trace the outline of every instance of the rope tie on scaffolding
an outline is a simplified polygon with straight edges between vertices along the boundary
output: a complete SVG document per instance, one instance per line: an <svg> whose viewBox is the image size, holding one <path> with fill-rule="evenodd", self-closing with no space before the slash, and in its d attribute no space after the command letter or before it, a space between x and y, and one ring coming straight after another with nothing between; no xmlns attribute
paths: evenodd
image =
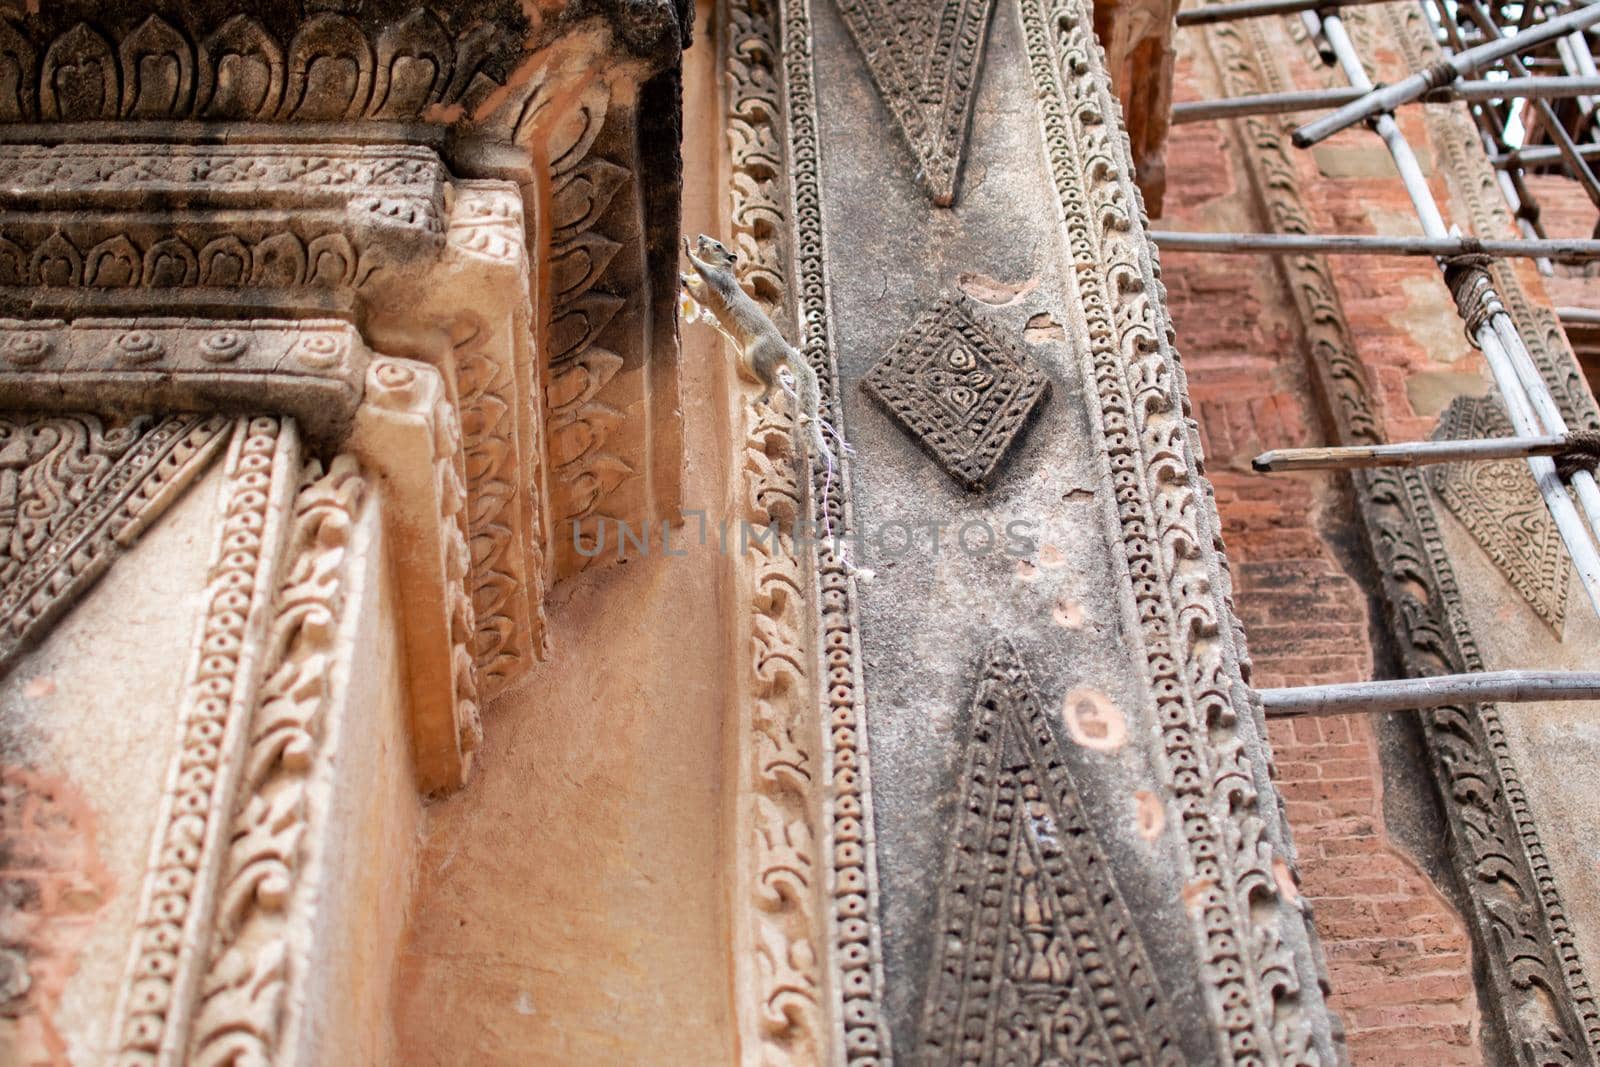
<svg viewBox="0 0 1600 1067"><path fill-rule="evenodd" d="M1461 75L1448 59L1441 58L1419 72L1426 86L1425 92L1442 88L1454 82Z"/></svg>
<svg viewBox="0 0 1600 1067"><path fill-rule="evenodd" d="M1573 475L1582 470L1594 472L1600 467L1600 430L1588 429L1571 430L1564 436L1565 450L1553 457L1557 472L1563 481L1569 481Z"/></svg>
<svg viewBox="0 0 1600 1067"><path fill-rule="evenodd" d="M1445 280L1464 323L1466 336L1476 348L1478 333L1503 306L1494 290L1488 269L1493 262L1493 257L1477 250L1482 246L1476 237L1465 237L1460 238L1465 252L1439 257Z"/></svg>

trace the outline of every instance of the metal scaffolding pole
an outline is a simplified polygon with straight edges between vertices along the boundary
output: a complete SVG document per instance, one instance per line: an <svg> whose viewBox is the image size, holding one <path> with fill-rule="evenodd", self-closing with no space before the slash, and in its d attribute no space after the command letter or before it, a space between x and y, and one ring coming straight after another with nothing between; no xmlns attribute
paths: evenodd
<svg viewBox="0 0 1600 1067"><path fill-rule="evenodd" d="M1521 338L1493 290L1481 256L1453 256L1440 262L1460 313L1487 360L1517 435L1523 438L1565 434L1567 430L1547 386L1528 355ZM1570 554L1595 611L1600 614L1600 551L1568 493L1551 459L1534 455L1525 460ZM1388 148L1428 238L1437 240L1450 236L1411 147L1386 107L1358 116L1368 118ZM1363 101L1377 97L1340 18L1332 13L1322 19L1322 31L1351 85L1368 92ZM1600 488L1587 470L1576 473L1571 482L1594 530L1600 531ZM1572 13L1600 21L1600 5ZM1558 18L1542 25L1546 31L1564 21Z"/></svg>
<svg viewBox="0 0 1600 1067"><path fill-rule="evenodd" d="M1361 98L1365 94L1353 88L1296 91L1251 95L1226 99L1175 104L1172 111L1173 125L1250 115L1277 114L1336 107ZM1519 98L1590 98L1582 94L1600 92L1600 77L1529 77L1504 80L1485 80L1457 82L1425 93L1417 101L1425 103L1458 100L1473 102Z"/></svg>
<svg viewBox="0 0 1600 1067"><path fill-rule="evenodd" d="M1300 148L1309 147L1352 125L1388 113L1430 91L1507 57L1600 22L1600 4L1583 6L1562 16L1534 26L1512 38L1498 38L1450 55L1427 69L1387 86L1376 88L1364 76L1358 84L1367 87L1364 95L1329 115L1302 126L1294 132L1293 141ZM1323 19L1325 33L1330 21L1342 23L1335 14ZM1339 63L1350 72L1342 54Z"/></svg>
<svg viewBox="0 0 1600 1067"><path fill-rule="evenodd" d="M1227 253L1270 253L1285 254L1308 253L1437 257L1470 254L1485 254L1499 257L1542 258L1582 263L1600 258L1600 241L1581 239L1480 240L1455 236L1409 236L1263 233L1217 233L1198 231L1150 231L1150 237L1165 251L1197 251Z"/></svg>
<svg viewBox="0 0 1600 1067"><path fill-rule="evenodd" d="M1556 307L1556 313L1558 318L1563 325L1595 326L1600 325L1600 310L1572 307Z"/></svg>
<svg viewBox="0 0 1600 1067"><path fill-rule="evenodd" d="M1534 104L1542 123L1564 158L1573 177L1579 181L1596 206L1600 208L1600 181L1590 168L1548 99L1535 99ZM1507 40L1493 19L1477 0L1458 0L1460 7L1477 23L1485 37L1498 41ZM1518 81L1530 78L1528 69L1514 53L1504 57L1504 62ZM1525 34L1519 34L1517 40Z"/></svg>
<svg viewBox="0 0 1600 1067"><path fill-rule="evenodd" d="M1387 0L1242 0L1242 2L1190 8L1178 12L1175 18L1175 26L1182 27L1220 23L1239 19L1293 14L1304 11L1339 8L1385 2Z"/></svg>
<svg viewBox="0 0 1600 1067"><path fill-rule="evenodd" d="M1539 165L1561 161L1564 157L1562 150L1555 146L1536 146L1525 148L1519 148L1503 153L1489 156L1491 164L1500 168L1527 165ZM1578 153L1585 157L1600 156L1600 144L1592 144L1577 145Z"/></svg>
<svg viewBox="0 0 1600 1067"><path fill-rule="evenodd" d="M1268 717L1297 717L1428 709L1452 704L1511 703L1600 699L1600 672L1508 670L1499 671L1259 690L1263 708Z"/></svg>

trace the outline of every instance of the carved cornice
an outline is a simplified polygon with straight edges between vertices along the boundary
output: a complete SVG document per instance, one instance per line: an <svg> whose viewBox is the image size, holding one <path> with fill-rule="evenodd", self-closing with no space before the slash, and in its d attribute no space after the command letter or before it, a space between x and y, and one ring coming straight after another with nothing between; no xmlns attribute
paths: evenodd
<svg viewBox="0 0 1600 1067"><path fill-rule="evenodd" d="M269 4L245 13L227 0L148 0L111 7L88 0L60 0L47 4L8 0L0 4L0 53L16 75L0 83L0 124L238 122L295 125L359 122L461 127L501 136L510 132L527 87L519 75L528 56L573 33L604 33L611 62L642 61L646 70L671 65L686 42L686 10L666 0L635 4L597 0L566 5L552 17L511 0L419 4L414 0L338 0Z"/></svg>
<svg viewBox="0 0 1600 1067"><path fill-rule="evenodd" d="M675 317L680 117L678 66L692 13L680 0L587 0L540 12L513 0L480 0L450 5L380 0L280 4L247 13L219 0L139 0L111 9L75 0L46 5L0 0L0 81L0 138L18 144L0 164L0 312L27 318L132 315L270 318L337 315L366 328L374 313L387 317L388 335L434 329L432 322L401 321L451 248L486 258L532 256L523 287L533 303L522 354L548 363L521 373L522 395L546 397L546 439L527 438L517 457L547 472L537 509L523 504L519 536L544 542L524 553L542 573L519 576L533 587L593 563L575 548L605 519L638 523L677 514L681 463ZM457 174L516 178L526 201L468 222L450 202L454 190L440 151ZM516 646L542 646L536 609L513 620ZM510 217L525 226L519 249L490 223ZM497 688L516 668L504 662L488 675Z"/></svg>
<svg viewBox="0 0 1600 1067"><path fill-rule="evenodd" d="M1519 1064L1594 1063L1600 1047L1600 1019L1552 873L1494 705L1461 705L1421 713L1428 765L1446 818L1448 852L1469 905L1465 912L1500 1030ZM1383 468L1352 473L1357 509L1380 574L1386 619L1407 675L1421 676L1482 670L1484 665L1463 612L1459 591L1423 478L1414 472ZM1332 417L1333 435L1337 444L1371 444L1384 439L1366 376L1325 259L1318 256L1280 257L1285 286L1295 300L1315 385ZM1249 170L1273 227L1286 233L1311 231L1290 142L1291 122L1255 116L1241 121ZM1282 91L1283 77L1259 27L1235 22L1207 30L1230 96ZM1481 154L1467 148L1458 122L1436 122L1429 108L1431 132L1445 146L1446 172L1459 187L1478 190L1485 198L1469 205L1475 223L1500 220L1476 236L1509 235L1510 219L1488 205L1498 190L1480 181ZM1528 343L1538 361L1562 366L1571 354L1536 335ZM1420 48L1427 31L1400 23L1393 28L1402 47ZM1551 384L1559 389L1567 375L1556 373ZM1529 338L1526 318L1518 325Z"/></svg>
<svg viewBox="0 0 1600 1067"><path fill-rule="evenodd" d="M348 432L361 396L369 354L354 326L338 321L266 321L244 322L155 319L82 319L70 325L56 320L0 320L0 408L109 412L145 410L246 413L272 409L303 419L309 436L322 445L337 442Z"/></svg>
<svg viewBox="0 0 1600 1067"><path fill-rule="evenodd" d="M446 171L435 153L426 148L169 146L161 150L106 144L10 147L0 168L0 305L28 318L47 313L75 316L122 309L159 310L201 305L222 315L259 313L263 305L319 306L316 293L349 292L427 268L444 247ZM320 305L331 310L347 307L324 296ZM252 290L253 300L237 301L237 290Z"/></svg>

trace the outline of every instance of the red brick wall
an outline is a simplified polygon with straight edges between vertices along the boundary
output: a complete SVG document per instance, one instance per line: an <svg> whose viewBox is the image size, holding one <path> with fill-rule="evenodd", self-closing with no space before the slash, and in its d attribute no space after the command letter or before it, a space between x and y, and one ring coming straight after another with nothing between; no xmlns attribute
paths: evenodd
<svg viewBox="0 0 1600 1067"><path fill-rule="evenodd" d="M1366 594L1335 553L1328 531L1349 507L1329 475L1260 475L1249 472L1249 458L1268 447L1325 443L1320 415L1310 393L1293 308L1269 260L1245 257L1168 254L1162 260L1178 337L1235 578L1236 607L1246 627L1258 687L1275 687L1361 679L1372 673ZM1435 887L1386 832L1382 812L1382 771L1370 719L1353 716L1271 724L1276 776L1297 845L1302 889L1312 903L1328 966L1332 1005L1342 1018L1355 1065L1480 1064L1476 1006L1465 927ZM1369 261L1339 264L1345 308L1395 433L1425 434L1432 420L1410 410L1405 377L1433 359L1395 320L1408 299L1400 283L1412 274L1427 280L1430 265ZM1163 227L1211 229L1262 229L1230 130L1219 123L1175 127L1168 152L1169 179ZM1399 186L1362 180L1332 190L1322 201L1329 229L1371 231L1362 217L1374 202L1396 211L1408 210ZM1217 96L1214 73L1191 46L1181 60L1176 81L1180 100Z"/></svg>

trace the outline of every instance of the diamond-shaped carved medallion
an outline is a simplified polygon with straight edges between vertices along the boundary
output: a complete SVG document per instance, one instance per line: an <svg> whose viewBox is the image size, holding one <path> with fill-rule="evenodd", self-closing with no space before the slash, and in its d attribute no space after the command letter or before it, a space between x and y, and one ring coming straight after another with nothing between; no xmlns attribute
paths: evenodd
<svg viewBox="0 0 1600 1067"><path fill-rule="evenodd" d="M985 488L1039 405L1048 395L1051 381L1019 347L973 315L965 301L951 297L928 309L864 378L863 386L952 477L971 491Z"/></svg>

